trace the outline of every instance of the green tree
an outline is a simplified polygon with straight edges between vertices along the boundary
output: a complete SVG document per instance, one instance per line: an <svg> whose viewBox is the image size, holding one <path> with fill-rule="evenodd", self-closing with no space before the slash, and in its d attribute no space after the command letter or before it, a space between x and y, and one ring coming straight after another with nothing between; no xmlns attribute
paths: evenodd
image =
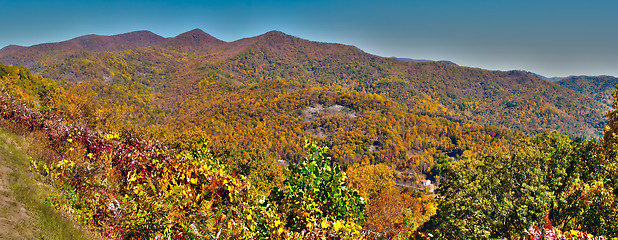
<svg viewBox="0 0 618 240"><path fill-rule="evenodd" d="M282 188L274 188L264 206L276 208L278 213L282 214L283 224L281 232L288 232L290 236L296 236L309 237L335 231L343 235L358 235L365 218L365 201L359 196L358 192L347 188L346 175L337 164L330 164L330 158L326 156L327 148L318 146L313 143L306 143L305 146L308 150L308 155L306 159L297 164L291 163Z"/></svg>
<svg viewBox="0 0 618 240"><path fill-rule="evenodd" d="M445 198L439 204L437 214L421 229L441 239L451 239L456 237L464 239L493 238L510 238L517 239L521 232L532 224L541 222L544 213L559 212L568 196L565 190L575 182L578 176L572 174L574 170L574 158L578 144L567 137L553 132L546 132L528 139L520 140L507 152L499 152L484 156L478 159L473 158L454 162L449 166L437 193Z"/></svg>
<svg viewBox="0 0 618 240"><path fill-rule="evenodd" d="M591 159L585 167L584 177L591 180L589 184L583 185L581 191L582 198L586 200L581 206L583 214L582 226L587 229L591 229L593 233L614 236L618 236L618 100L618 87L612 94L614 101L612 105L613 109L606 114L608 121L603 133L603 137L600 142L600 147L590 152L588 159Z"/></svg>

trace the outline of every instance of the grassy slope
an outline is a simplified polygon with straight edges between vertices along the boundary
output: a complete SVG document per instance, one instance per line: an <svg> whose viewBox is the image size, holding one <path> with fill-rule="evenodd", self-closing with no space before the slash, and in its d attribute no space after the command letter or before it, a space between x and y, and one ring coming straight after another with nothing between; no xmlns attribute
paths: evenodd
<svg viewBox="0 0 618 240"><path fill-rule="evenodd" d="M25 151L34 143L28 141L24 138L9 133L0 129L0 239L95 239L97 238L76 227L74 223L58 214L52 207L44 202L45 194L54 190L39 182L40 176L29 171L29 158Z"/></svg>

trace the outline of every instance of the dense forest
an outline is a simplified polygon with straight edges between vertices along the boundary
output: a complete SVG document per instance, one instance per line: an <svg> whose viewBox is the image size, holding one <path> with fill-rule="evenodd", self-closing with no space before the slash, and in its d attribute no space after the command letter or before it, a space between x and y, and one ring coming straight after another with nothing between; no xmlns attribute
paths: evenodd
<svg viewBox="0 0 618 240"><path fill-rule="evenodd" d="M520 71L500 72L464 67L444 62L409 62L370 55L352 46L308 41L274 31L258 36L226 43L197 29L170 39L164 39L149 32L137 32L111 36L90 35L59 43L38 45L26 48L10 47L0 50L0 61L6 64L25 66L47 78L59 80L67 84L87 82L95 94L97 105L132 108L137 113L126 116L133 122L165 125L167 119L175 119L179 114L173 111L195 93L201 93L212 82L226 82L238 87L246 87L266 81L284 80L297 84L376 94L401 105L410 112L426 116L441 117L460 123L498 126L527 133L537 133L549 128L577 137L599 137L605 120L603 113L609 110L608 105L594 100L589 96L541 79L534 74ZM186 106L199 111L203 106ZM212 89L224 93L227 89ZM165 113L165 118L155 116Z"/></svg>
<svg viewBox="0 0 618 240"><path fill-rule="evenodd" d="M618 169L615 150L616 113L607 102L607 88L595 89L569 79L554 84L522 71L499 72L463 67L444 62L412 62L371 56L351 46L311 42L277 32L226 43L197 29L167 40L145 31L108 37L91 35L60 43L39 45L27 48L12 46L0 50L0 60L34 69L0 64L2 127L42 144L31 151L32 169L45 177L45 183L58 188L47 200L60 211L108 238L201 238L426 239L518 238L550 232L534 226L556 227L557 234L571 237L585 233L615 237L617 233Z"/></svg>
<svg viewBox="0 0 618 240"><path fill-rule="evenodd" d="M572 76L561 80L558 83L562 86L573 90L591 97L601 103L611 106L613 102L612 92L614 91L616 84L618 84L618 78L613 77L609 76Z"/></svg>

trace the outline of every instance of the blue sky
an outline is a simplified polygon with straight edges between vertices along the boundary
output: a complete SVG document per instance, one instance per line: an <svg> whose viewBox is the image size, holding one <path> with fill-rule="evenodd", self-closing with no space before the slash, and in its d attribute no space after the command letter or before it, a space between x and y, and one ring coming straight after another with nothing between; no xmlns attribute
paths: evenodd
<svg viewBox="0 0 618 240"><path fill-rule="evenodd" d="M12 44L27 46L41 43L62 41L86 34L112 35L139 30L148 30L165 37L172 37L197 27L220 39L228 41L259 35L271 30L277 30L309 40L350 44L375 55L437 60L449 60L464 66L501 70L525 70L548 76L591 75L618 75L618 21L615 16L618 1L600 0L535 0L443 0L329 1L323 0L307 1L163 1L60 1L14 1L0 0L1 13L0 47Z"/></svg>

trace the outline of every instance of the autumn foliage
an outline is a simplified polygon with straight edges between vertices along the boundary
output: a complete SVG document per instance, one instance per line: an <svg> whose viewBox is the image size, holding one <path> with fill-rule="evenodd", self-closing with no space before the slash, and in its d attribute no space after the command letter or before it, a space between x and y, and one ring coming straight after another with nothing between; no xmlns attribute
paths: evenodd
<svg viewBox="0 0 618 240"><path fill-rule="evenodd" d="M587 238L589 234L612 237L618 232L617 112L612 110L602 140L577 140L559 133L593 136L600 133L602 105L581 95L565 98L573 93L523 72L493 72L441 63L408 63L368 55L352 47L314 43L275 32L234 43L225 43L196 31L166 44L119 51L58 52L46 62L29 62L43 75L60 80L56 82L30 73L28 69L0 64L0 125L37 143L30 151L32 169L45 177L45 183L57 189L45 201L66 215L109 239L470 239L538 237L561 239ZM209 48L187 42L187 38L214 43ZM561 232L555 229L575 229Z"/></svg>

